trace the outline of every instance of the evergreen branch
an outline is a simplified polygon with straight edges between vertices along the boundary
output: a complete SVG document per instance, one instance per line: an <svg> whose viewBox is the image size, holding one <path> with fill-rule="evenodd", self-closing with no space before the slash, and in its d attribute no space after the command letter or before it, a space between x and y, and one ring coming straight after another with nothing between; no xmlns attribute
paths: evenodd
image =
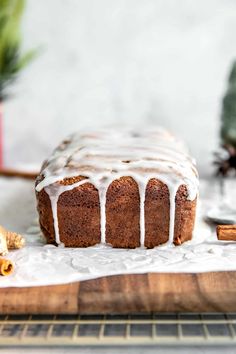
<svg viewBox="0 0 236 354"><path fill-rule="evenodd" d="M15 71L16 73L23 69L37 56L38 52L38 50L36 49L34 49L27 52L20 57L19 57L15 67Z"/></svg>
<svg viewBox="0 0 236 354"><path fill-rule="evenodd" d="M20 26L23 12L25 5L25 0L0 0L0 10L1 8L0 17L0 100L5 99L6 95L6 90L11 83L16 79L18 73L36 56L37 52L36 50L31 50L24 54L21 54L21 39Z"/></svg>
<svg viewBox="0 0 236 354"><path fill-rule="evenodd" d="M231 68L228 80L228 87L222 102L221 125L221 138L223 144L229 144L236 148L236 61L234 61Z"/></svg>

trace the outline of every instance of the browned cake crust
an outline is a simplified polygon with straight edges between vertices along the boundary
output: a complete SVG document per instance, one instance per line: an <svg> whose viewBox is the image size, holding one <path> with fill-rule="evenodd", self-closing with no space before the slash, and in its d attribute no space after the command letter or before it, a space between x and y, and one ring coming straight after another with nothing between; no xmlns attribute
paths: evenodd
<svg viewBox="0 0 236 354"><path fill-rule="evenodd" d="M86 183L69 191L66 191L61 194L58 201L58 219L60 236L60 240L68 247L83 247L95 245L101 241L100 222L100 212L99 195L97 189L90 183ZM106 197L106 242L110 244L114 247L123 248L134 248L140 246L140 201L138 185L131 177L123 177L112 182L108 189ZM146 189L145 208L145 247L152 248L168 241L169 235L170 204L168 187L157 179L151 179L148 184ZM177 192L175 200L176 204L175 214L174 245L179 245L184 242L191 239L194 225L196 206L196 200L190 201L187 199L188 195L187 189L185 185L181 185ZM37 207L39 214L39 220L41 229L48 243L55 244L55 236L53 218L50 200L48 195L43 188L40 192L36 192L37 202ZM72 184L84 178L79 176L75 178L65 179L61 182L57 182L65 185ZM40 175L36 181L36 185L43 179Z"/></svg>

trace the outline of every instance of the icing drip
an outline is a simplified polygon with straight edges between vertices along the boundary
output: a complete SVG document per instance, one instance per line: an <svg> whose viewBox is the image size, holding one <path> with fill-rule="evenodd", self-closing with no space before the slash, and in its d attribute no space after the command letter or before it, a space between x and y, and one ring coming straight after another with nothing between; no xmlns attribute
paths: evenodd
<svg viewBox="0 0 236 354"><path fill-rule="evenodd" d="M55 240L58 245L64 246L64 245L60 240L60 236L58 218L57 207L59 198L62 193L70 190L83 184L88 182L88 180L87 179L78 182L72 185L62 186L64 185L54 186L56 185L45 187L45 191L46 191L50 199L52 212L54 224Z"/></svg>
<svg viewBox="0 0 236 354"><path fill-rule="evenodd" d="M98 189L99 193L100 207L100 219L101 237L101 243L104 244L106 243L106 197L107 187L103 187L103 188Z"/></svg>
<svg viewBox="0 0 236 354"><path fill-rule="evenodd" d="M108 187L113 181L126 176L132 177L138 185L140 197L140 246L143 247L145 242L145 199L146 187L150 179L155 178L166 184L169 190L170 205L169 236L168 245L172 244L174 239L175 213L175 199L178 189L182 184L187 186L189 200L194 200L198 192L198 176L194 162L189 156L184 145L165 130L152 128L136 132L130 129L110 130L103 129L95 132L75 134L70 137L55 150L42 171L43 178L36 188L37 192L44 188L50 197L54 222L55 238L57 243L61 245L58 221L57 208L58 199L62 193L86 183L92 183L99 192L100 210L101 243L106 243L106 195ZM68 185L64 185L59 182L66 178L70 178L80 176L86 176L85 180Z"/></svg>
<svg viewBox="0 0 236 354"><path fill-rule="evenodd" d="M146 181L144 182L139 182L138 184L139 188L140 202L140 246L143 247L144 247L145 239L145 196L147 183Z"/></svg>
<svg viewBox="0 0 236 354"><path fill-rule="evenodd" d="M46 190L50 198L51 203L51 207L52 211L54 224L55 240L58 245L60 245L61 244L60 239L59 227L58 222L57 207L59 196L58 194L54 195L51 195L50 193L50 189L47 188Z"/></svg>
<svg viewBox="0 0 236 354"><path fill-rule="evenodd" d="M176 207L175 200L176 194L178 190L179 186L178 185L174 185L176 186L169 187L170 209L169 228L169 239L167 243L168 244L170 245L173 244L174 238L175 219L175 213Z"/></svg>

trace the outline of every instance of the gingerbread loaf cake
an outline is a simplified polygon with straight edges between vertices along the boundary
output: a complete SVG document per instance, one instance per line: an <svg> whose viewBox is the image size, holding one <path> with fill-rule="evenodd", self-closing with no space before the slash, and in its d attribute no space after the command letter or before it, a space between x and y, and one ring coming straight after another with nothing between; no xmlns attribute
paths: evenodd
<svg viewBox="0 0 236 354"><path fill-rule="evenodd" d="M112 130L105 129L94 132L76 134L72 135L55 149L50 158L44 162L40 173L36 181L36 193L40 227L48 243L63 245L67 247L87 247L101 243L105 243L118 248L132 248L141 247L152 248L162 244L173 245L179 245L192 238L198 190L198 176L194 162L189 156L184 145L173 136L161 128L151 128L135 131L130 129Z"/></svg>

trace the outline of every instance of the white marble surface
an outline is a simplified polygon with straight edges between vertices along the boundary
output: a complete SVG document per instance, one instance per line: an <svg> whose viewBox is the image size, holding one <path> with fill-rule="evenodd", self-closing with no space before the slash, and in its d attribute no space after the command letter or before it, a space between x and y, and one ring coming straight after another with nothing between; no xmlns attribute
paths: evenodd
<svg viewBox="0 0 236 354"><path fill-rule="evenodd" d="M79 0L28 0L23 26L25 48L42 46L42 52L38 59L24 72L14 89L15 96L5 104L6 156L5 160L9 165L21 162L40 162L64 135L83 126L92 126L115 122L157 122L171 129L187 141L203 174L209 174L208 162L212 157L211 153L216 145L219 117L219 101L225 89L225 81L230 62L235 56L236 43L234 37L236 26L236 2L232 0L223 1L219 0L198 1L186 0L119 0Z"/></svg>

